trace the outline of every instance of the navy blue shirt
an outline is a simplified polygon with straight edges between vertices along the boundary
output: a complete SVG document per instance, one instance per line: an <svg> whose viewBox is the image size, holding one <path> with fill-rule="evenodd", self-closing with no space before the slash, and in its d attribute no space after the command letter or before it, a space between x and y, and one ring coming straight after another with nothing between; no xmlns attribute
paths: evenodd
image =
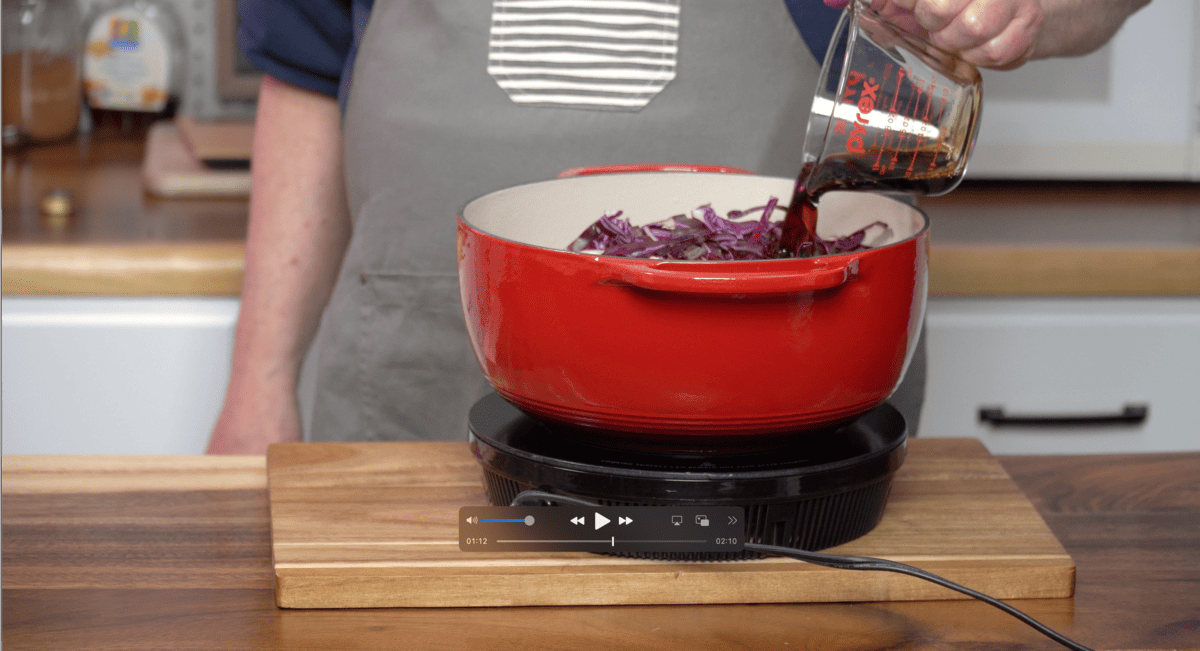
<svg viewBox="0 0 1200 651"><path fill-rule="evenodd" d="M239 12L241 21L238 33L239 46L258 69L283 81L320 93L338 98L343 107L350 84L353 64L374 0L239 0ZM826 7L821 0L783 0L803 39L818 61L822 61L840 12Z"/></svg>

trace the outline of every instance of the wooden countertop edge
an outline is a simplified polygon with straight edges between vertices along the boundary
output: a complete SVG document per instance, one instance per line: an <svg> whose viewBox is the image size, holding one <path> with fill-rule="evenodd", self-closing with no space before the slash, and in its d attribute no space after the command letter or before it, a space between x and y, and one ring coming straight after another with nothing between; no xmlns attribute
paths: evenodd
<svg viewBox="0 0 1200 651"><path fill-rule="evenodd" d="M1061 246L934 244L930 251L930 295L936 297L975 296L1200 296L1200 248L1153 246ZM1 247L3 295L169 295L240 296L246 246L241 241L154 243L150 244L7 244Z"/></svg>
<svg viewBox="0 0 1200 651"><path fill-rule="evenodd" d="M932 245L930 252L930 296L1200 296L1200 247L1169 247L1075 246L1045 247L1006 245Z"/></svg>
<svg viewBox="0 0 1200 651"><path fill-rule="evenodd" d="M4 295L173 295L240 296L246 245L241 241L211 241L152 244L17 244L0 246L2 261L2 291Z"/></svg>

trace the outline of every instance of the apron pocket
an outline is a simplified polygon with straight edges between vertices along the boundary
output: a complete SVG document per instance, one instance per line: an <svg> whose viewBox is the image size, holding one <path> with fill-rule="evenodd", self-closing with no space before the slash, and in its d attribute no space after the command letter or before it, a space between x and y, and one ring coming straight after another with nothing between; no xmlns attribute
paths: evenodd
<svg viewBox="0 0 1200 651"><path fill-rule="evenodd" d="M680 0L640 0L543 2L536 0L494 0L489 39L488 72L514 103L531 106L634 111L641 109L675 77L678 49Z"/></svg>
<svg viewBox="0 0 1200 651"><path fill-rule="evenodd" d="M360 385L363 395L363 425L370 440L466 440L468 410L489 388L475 359L463 321L457 276L452 274L363 273L366 293L359 340Z"/></svg>

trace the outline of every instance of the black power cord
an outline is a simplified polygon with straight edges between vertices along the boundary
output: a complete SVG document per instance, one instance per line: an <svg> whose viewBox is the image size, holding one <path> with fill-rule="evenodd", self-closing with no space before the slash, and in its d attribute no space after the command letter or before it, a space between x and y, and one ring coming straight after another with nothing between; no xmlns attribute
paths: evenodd
<svg viewBox="0 0 1200 651"><path fill-rule="evenodd" d="M1094 651L1062 635L1023 612L998 599L971 589L939 576L909 565L884 559L858 556L844 556L755 543L745 543L744 549L764 553L770 555L787 557L817 565L839 569L885 571L897 573L919 578L974 598L1005 612L1051 639L1074 651Z"/></svg>
<svg viewBox="0 0 1200 651"><path fill-rule="evenodd" d="M743 549L773 556L781 556L821 566L839 569L893 572L919 578L979 600L1008 614L1052 640L1073 651L1093 651L1092 649L1070 639L1021 611L1002 601L911 565L878 558L858 556L847 556L801 550L787 547L746 542ZM603 506L587 500L536 490L528 490L520 493L512 500L511 506L529 505L535 502L564 504L589 508L597 508Z"/></svg>

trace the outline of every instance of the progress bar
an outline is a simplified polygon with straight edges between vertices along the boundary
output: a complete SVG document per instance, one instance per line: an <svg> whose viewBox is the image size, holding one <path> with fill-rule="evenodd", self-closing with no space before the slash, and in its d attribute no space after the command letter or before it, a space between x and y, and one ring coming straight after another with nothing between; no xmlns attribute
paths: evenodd
<svg viewBox="0 0 1200 651"><path fill-rule="evenodd" d="M711 542L707 539L687 540L617 540L615 536L608 539L586 540L570 539L566 540L522 539L501 539L494 541L499 544L610 544L614 546L618 543L625 544L705 544Z"/></svg>

